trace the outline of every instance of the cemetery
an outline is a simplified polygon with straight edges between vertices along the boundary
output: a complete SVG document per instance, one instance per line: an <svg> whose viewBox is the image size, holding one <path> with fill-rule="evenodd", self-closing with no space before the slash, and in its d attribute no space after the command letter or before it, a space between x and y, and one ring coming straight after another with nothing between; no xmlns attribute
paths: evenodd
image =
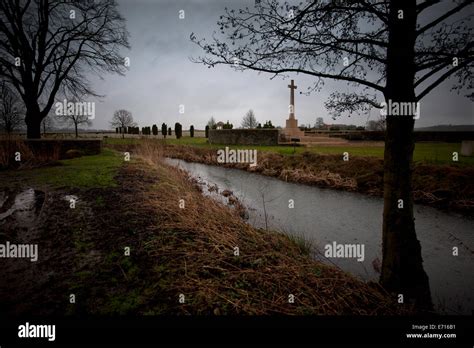
<svg viewBox="0 0 474 348"><path fill-rule="evenodd" d="M311 344L345 340L347 344L379 343L391 334L399 344L408 341L406 329L417 318L456 324L474 313L474 241L472 233L474 210L474 131L470 80L474 54L470 40L472 1L442 2L427 0L372 2L307 1L282 3L273 0L249 1L92 1L0 1L0 306L5 324L0 319L0 348L11 344L62 341L72 331L79 345L86 346L94 333L104 337L93 344L141 343L142 334L164 343L167 334L175 343L185 338L193 345L245 342L245 330L268 336L253 343L287 343L295 348L306 334ZM219 316L233 317L213 328ZM466 343L462 334L455 340L441 343ZM32 318L43 318L51 323L33 323ZM4 343L3 326L10 330ZM224 342L213 338L225 334Z"/></svg>

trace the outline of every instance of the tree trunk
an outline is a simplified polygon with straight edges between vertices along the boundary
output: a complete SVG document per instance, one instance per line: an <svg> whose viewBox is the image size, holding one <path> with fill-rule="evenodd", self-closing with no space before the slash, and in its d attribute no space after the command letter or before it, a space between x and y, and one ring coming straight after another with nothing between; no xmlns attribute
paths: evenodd
<svg viewBox="0 0 474 348"><path fill-rule="evenodd" d="M384 199L383 222L383 261L380 282L388 290L404 295L404 302L413 301L420 310L428 310L432 308L428 277L423 268L421 253L421 246L416 235L413 211L413 202L411 181L412 177L412 162L414 146L413 128L414 120L399 116L393 116L387 118L387 127L385 145L384 172Z"/></svg>
<svg viewBox="0 0 474 348"><path fill-rule="evenodd" d="M78 126L76 122L75 125L75 137L78 138Z"/></svg>
<svg viewBox="0 0 474 348"><path fill-rule="evenodd" d="M399 295L403 295L404 303L413 302L421 311L432 310L432 305L428 277L423 268L420 244L416 236L413 212L412 181L412 163L414 147L414 138L413 134L414 120L410 115L402 116L388 115L386 119L387 128L386 132L384 162L384 200L383 223L383 258L380 282L386 289ZM387 81L385 97L386 102L415 102L414 79L415 74L414 59L414 49L416 25L416 0L398 1L391 1L389 33L389 46L387 52ZM400 20L400 10L403 16Z"/></svg>
<svg viewBox="0 0 474 348"><path fill-rule="evenodd" d="M42 117L41 119L39 107L38 105L34 105L28 106L27 104L27 108L25 120L27 127L27 138L30 139L37 139L41 138L41 123Z"/></svg>

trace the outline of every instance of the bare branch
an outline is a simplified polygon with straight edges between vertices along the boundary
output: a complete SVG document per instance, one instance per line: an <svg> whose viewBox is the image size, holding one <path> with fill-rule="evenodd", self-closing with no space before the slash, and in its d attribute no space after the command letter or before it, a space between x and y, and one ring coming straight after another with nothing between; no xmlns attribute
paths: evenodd
<svg viewBox="0 0 474 348"><path fill-rule="evenodd" d="M417 36L423 33L433 27L441 23L446 20L446 19L459 12L464 8L469 5L472 5L472 1L466 0L465 1L456 7L445 13L426 25L421 28L417 30L416 34Z"/></svg>

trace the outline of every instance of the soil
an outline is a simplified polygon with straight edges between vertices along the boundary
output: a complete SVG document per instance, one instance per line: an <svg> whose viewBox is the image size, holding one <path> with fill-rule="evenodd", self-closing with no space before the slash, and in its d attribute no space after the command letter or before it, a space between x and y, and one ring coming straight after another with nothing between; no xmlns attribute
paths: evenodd
<svg viewBox="0 0 474 348"><path fill-rule="evenodd" d="M25 259L3 259L0 277L0 312L15 315L27 314L40 315L78 313L113 313L122 308L115 308L110 305L111 299L125 298L130 293L143 287L141 279L153 265L152 260L148 259L143 251L143 242L156 231L157 215L141 203L140 199L145 192L145 185L152 179L130 166L122 168L116 180L120 184L116 187L97 189L49 190L45 188L45 199L32 226L19 226L13 218L3 222L0 244L8 241L17 243L38 244L39 259L36 263ZM70 203L65 197L71 195L78 197L74 210L70 207ZM69 303L71 294L75 294L76 302L75 306ZM125 247L129 247L131 252L129 257L125 256ZM127 274L130 270L139 272L132 277ZM140 310L134 305L134 311Z"/></svg>

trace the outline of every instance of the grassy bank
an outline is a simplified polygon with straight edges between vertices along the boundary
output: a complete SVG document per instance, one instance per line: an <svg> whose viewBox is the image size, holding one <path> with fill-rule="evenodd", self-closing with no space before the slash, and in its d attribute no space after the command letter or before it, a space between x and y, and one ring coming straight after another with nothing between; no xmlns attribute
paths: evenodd
<svg viewBox="0 0 474 348"><path fill-rule="evenodd" d="M35 265L6 262L0 277L0 299L6 302L0 304L6 313L25 314L141 314L148 315L171 314L203 314L216 315L239 314L284 314L288 315L309 314L358 314L367 315L407 313L405 309L375 284L366 284L340 270L312 260L305 245L282 234L256 229L246 224L234 210L203 196L197 187L182 171L165 165L159 160L163 148L145 145L132 150L132 162L116 162L117 157L109 150L98 158L80 158L69 160L60 167L40 168L34 171L34 177L42 177L41 184L50 187L34 233L27 236L28 243L39 243L41 259ZM59 188L50 172L70 167L72 182L83 183L85 171L92 175L97 170L114 171L113 184L98 182L81 186ZM14 237L19 241L26 237L12 225L0 237L2 241ZM76 194L79 199L75 209L69 209L62 198L64 194ZM76 295L76 304L70 304L66 299L72 293ZM130 248L130 256L125 255L124 248ZM8 171L12 177L21 171ZM23 181L27 187L36 181ZM294 303L289 302L290 295L294 295Z"/></svg>
<svg viewBox="0 0 474 348"><path fill-rule="evenodd" d="M338 155L342 158L343 152L348 152L350 156L374 157L383 159L384 153L384 147L379 144L376 147L365 141L361 146L359 142L353 142L348 145L336 145L332 146L320 145L309 147L300 146L294 148L290 146L230 146L234 149L255 149L259 152L264 152L275 153L287 156L308 152L316 154L325 154ZM453 152L460 152L461 144L457 143L420 142L415 144L414 159L415 162L422 162L426 164L439 164L465 166L474 166L474 157L469 157L459 156L458 162L452 162ZM209 144L206 138L198 138L184 137L180 139L172 139L160 140L156 139L118 138L109 138L105 140L106 144L113 145L134 145L142 143L145 139L168 145L184 145L204 149L220 149L224 147L223 145L213 144Z"/></svg>

